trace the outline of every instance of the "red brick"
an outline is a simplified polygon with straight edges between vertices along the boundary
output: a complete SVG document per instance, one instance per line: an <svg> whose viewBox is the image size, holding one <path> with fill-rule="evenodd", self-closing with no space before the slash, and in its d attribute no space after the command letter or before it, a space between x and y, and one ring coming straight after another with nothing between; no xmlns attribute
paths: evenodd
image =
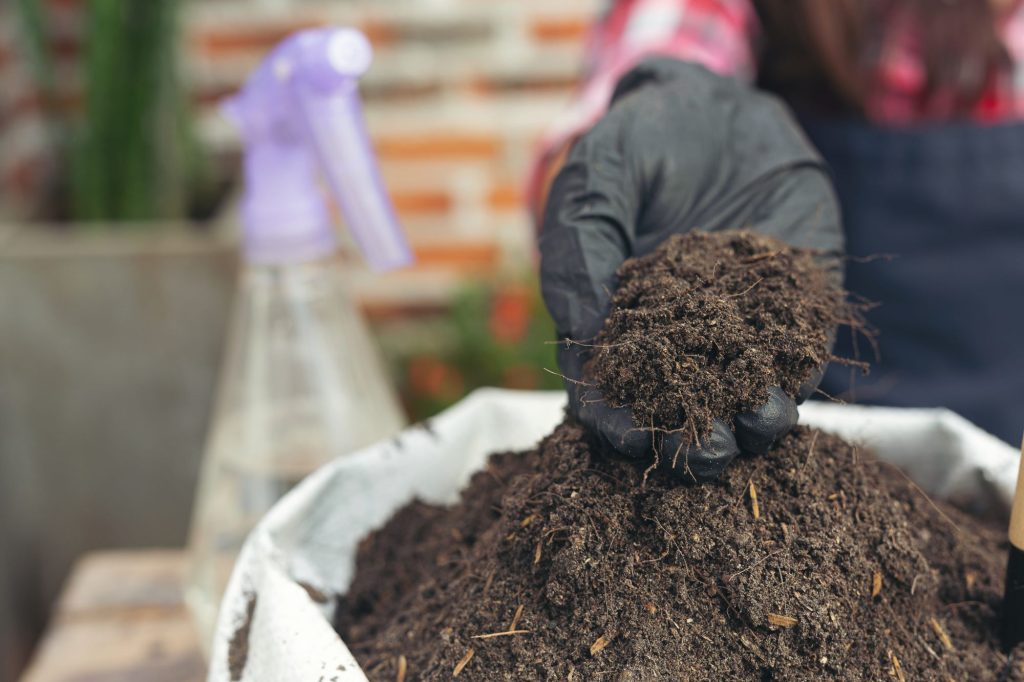
<svg viewBox="0 0 1024 682"><path fill-rule="evenodd" d="M19 118L34 116L43 108L43 99L40 93L34 90L24 92L20 93L15 97L8 101L0 112L4 116L0 120L0 124L6 125L10 125Z"/></svg>
<svg viewBox="0 0 1024 682"><path fill-rule="evenodd" d="M394 25L380 20L367 20L359 26L360 30L364 33L374 47L379 47L394 44L398 37L398 33Z"/></svg>
<svg viewBox="0 0 1024 682"><path fill-rule="evenodd" d="M530 26L530 34L536 40L544 42L573 41L581 42L585 39L591 26L591 22L581 17L573 17L571 18L545 18L534 20Z"/></svg>
<svg viewBox="0 0 1024 682"><path fill-rule="evenodd" d="M437 244L413 246L416 259L413 269L427 269L442 268L450 271L469 272L491 269L497 266L500 256L499 247L494 244L442 244Z"/></svg>
<svg viewBox="0 0 1024 682"><path fill-rule="evenodd" d="M269 49L294 32L305 29L324 25L327 21L316 18L306 18L298 21L284 21L280 23L248 28L211 28L200 32L194 37L194 41L207 55L218 55L226 53L242 51L261 51ZM376 48L396 42L396 29L390 24L375 20L368 20L358 27Z"/></svg>
<svg viewBox="0 0 1024 682"><path fill-rule="evenodd" d="M435 96L442 92L442 87L439 81L431 82L401 83L363 83L359 88L365 102L396 104L419 100Z"/></svg>
<svg viewBox="0 0 1024 682"><path fill-rule="evenodd" d="M500 155L502 148L502 140L496 135L464 133L425 133L418 135L381 135L374 140L374 146L379 157L386 160L473 159L492 159Z"/></svg>
<svg viewBox="0 0 1024 682"><path fill-rule="evenodd" d="M435 318L447 314L450 309L449 305L438 303L431 303L371 302L360 301L359 305L364 315L372 322L376 323L400 320L405 321L412 319Z"/></svg>
<svg viewBox="0 0 1024 682"><path fill-rule="evenodd" d="M235 85L221 85L204 87L194 89L191 94L191 101L196 105L201 107L206 106L215 105L236 92L241 84Z"/></svg>
<svg viewBox="0 0 1024 682"><path fill-rule="evenodd" d="M392 26L397 40L403 43L414 43L436 45L442 47L450 47L457 43L482 43L490 40L495 29L490 21L456 20L433 22L401 21Z"/></svg>
<svg viewBox="0 0 1024 682"><path fill-rule="evenodd" d="M65 35L56 37L51 40L50 48L54 57L67 59L77 59L81 54L84 47L79 37Z"/></svg>
<svg viewBox="0 0 1024 682"><path fill-rule="evenodd" d="M81 54L83 46L78 38L71 36L59 36L49 40L49 48L50 56L59 59L73 59L78 58ZM0 66L4 66L7 63L12 63L16 57L16 53L13 47L6 44L0 43Z"/></svg>
<svg viewBox="0 0 1024 682"><path fill-rule="evenodd" d="M401 215L418 215L430 213L443 213L451 210L452 199L446 192L429 190L399 190L389 192L392 202L397 212Z"/></svg>
<svg viewBox="0 0 1024 682"><path fill-rule="evenodd" d="M43 159L38 156L20 159L6 169L0 184L6 192L13 194L20 194L26 197L32 197L38 188L43 166Z"/></svg>
<svg viewBox="0 0 1024 682"><path fill-rule="evenodd" d="M578 77L570 76L546 76L534 77L503 78L478 78L468 82L468 90L473 94L479 96L492 96L498 94L517 94L561 92L570 93L576 89L579 83Z"/></svg>
<svg viewBox="0 0 1024 682"><path fill-rule="evenodd" d="M202 50L210 56L242 51L260 51L269 49L292 33L304 29L321 25L322 21L308 20L293 22L285 22L280 24L240 29L222 28L210 29L195 36L194 40Z"/></svg>
<svg viewBox="0 0 1024 682"><path fill-rule="evenodd" d="M490 209L498 211L517 210L524 206L522 188L520 184L509 182L492 187L487 196L487 204Z"/></svg>
<svg viewBox="0 0 1024 682"><path fill-rule="evenodd" d="M72 92L57 92L52 100L47 100L41 92L35 91L28 91L9 102L3 111L5 118L1 123L7 123L21 116L35 116L40 110L47 109L58 114L71 114L80 112L84 104L84 95L79 89Z"/></svg>
<svg viewBox="0 0 1024 682"><path fill-rule="evenodd" d="M73 92L65 93L59 93L54 104L58 112L63 114L80 112L83 108L85 103L85 95L81 90Z"/></svg>

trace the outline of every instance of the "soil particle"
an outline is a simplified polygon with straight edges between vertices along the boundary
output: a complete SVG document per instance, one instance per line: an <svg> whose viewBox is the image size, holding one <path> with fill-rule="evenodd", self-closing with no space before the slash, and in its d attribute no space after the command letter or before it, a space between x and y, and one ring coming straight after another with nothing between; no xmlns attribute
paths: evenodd
<svg viewBox="0 0 1024 682"><path fill-rule="evenodd" d="M830 359L830 335L842 322L860 326L858 308L846 301L845 293L818 264L816 252L793 248L769 237L742 231L713 233L697 232L674 236L649 255L627 261L617 272L618 284L604 328L594 340L585 380L594 383L613 406L630 405L637 427L707 434L715 417L731 423L734 416L765 404L771 386L779 386L795 398L806 381Z"/></svg>
<svg viewBox="0 0 1024 682"><path fill-rule="evenodd" d="M255 593L248 596L245 616L233 634L229 643L228 654L228 667L230 675L232 681L236 682L242 678L249 654L249 637L253 618L257 603L257 597Z"/></svg>
<svg viewBox="0 0 1024 682"><path fill-rule="evenodd" d="M325 604L330 601L329 597L321 590L308 582L301 581L297 581L297 583L307 594L314 603L321 604Z"/></svg>
<svg viewBox="0 0 1024 682"><path fill-rule="evenodd" d="M459 680L512 680L543 679L724 680L895 679L895 660L906 679L998 680L1008 662L998 648L996 627L1005 557L1003 534L950 507L929 501L902 474L834 436L800 427L767 456L739 458L717 483L683 486L657 472L642 486L642 468L601 451L580 426L567 421L531 453L498 456L470 482L459 504L447 510L415 502L362 544L355 582L339 608L338 629L372 680L395 680L398 656L406 657L408 680L449 679L461 662ZM750 484L755 483L760 514L751 514Z"/></svg>

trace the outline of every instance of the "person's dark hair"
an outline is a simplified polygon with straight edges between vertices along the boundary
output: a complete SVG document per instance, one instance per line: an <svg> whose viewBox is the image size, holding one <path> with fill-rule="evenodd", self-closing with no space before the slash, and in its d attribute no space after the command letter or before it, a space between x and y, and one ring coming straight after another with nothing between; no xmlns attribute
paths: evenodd
<svg viewBox="0 0 1024 682"><path fill-rule="evenodd" d="M874 84L879 53L888 31L900 20L916 28L927 81L918 104L921 110L954 116L965 114L974 106L997 71L1010 60L997 32L997 18L991 0L754 0L765 31L759 81L764 88L775 91L797 106L832 113L865 114L867 96Z"/></svg>

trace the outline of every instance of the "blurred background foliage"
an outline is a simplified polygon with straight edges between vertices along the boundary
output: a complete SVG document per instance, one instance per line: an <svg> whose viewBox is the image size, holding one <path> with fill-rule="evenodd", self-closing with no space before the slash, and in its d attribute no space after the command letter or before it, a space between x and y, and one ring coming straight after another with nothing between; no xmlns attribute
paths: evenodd
<svg viewBox="0 0 1024 682"><path fill-rule="evenodd" d="M43 0L16 0L25 48L43 105L59 171L55 179L47 218L97 223L102 221L138 225L148 220L198 217L209 202L203 154L194 131L180 71L180 2L176 0L88 0L83 9L88 38L81 63L84 102L62 102L57 87L58 74L49 33L48 3Z"/></svg>
<svg viewBox="0 0 1024 682"><path fill-rule="evenodd" d="M478 386L493 386L521 389L561 389L562 382L556 371L553 323L543 304L535 276L526 273L494 283L468 283L458 292L447 315L407 331L405 348L397 348L387 346L387 335L380 336L393 369L398 373L401 398L412 420L421 420L449 406Z"/></svg>

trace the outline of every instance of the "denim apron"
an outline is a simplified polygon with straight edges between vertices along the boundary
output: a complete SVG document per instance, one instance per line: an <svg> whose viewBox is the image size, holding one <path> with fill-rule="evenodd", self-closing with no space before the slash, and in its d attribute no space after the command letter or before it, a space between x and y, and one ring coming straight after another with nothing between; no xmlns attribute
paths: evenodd
<svg viewBox="0 0 1024 682"><path fill-rule="evenodd" d="M867 315L878 331L878 359L864 339L854 345L848 330L840 330L835 353L872 362L869 376L833 365L821 385L826 393L859 403L895 406L947 407L1011 444L1019 444L1024 430L1024 124L982 126L963 123L892 129L854 122L804 121L806 132L831 166L843 213L847 243L847 289L879 305Z"/></svg>

